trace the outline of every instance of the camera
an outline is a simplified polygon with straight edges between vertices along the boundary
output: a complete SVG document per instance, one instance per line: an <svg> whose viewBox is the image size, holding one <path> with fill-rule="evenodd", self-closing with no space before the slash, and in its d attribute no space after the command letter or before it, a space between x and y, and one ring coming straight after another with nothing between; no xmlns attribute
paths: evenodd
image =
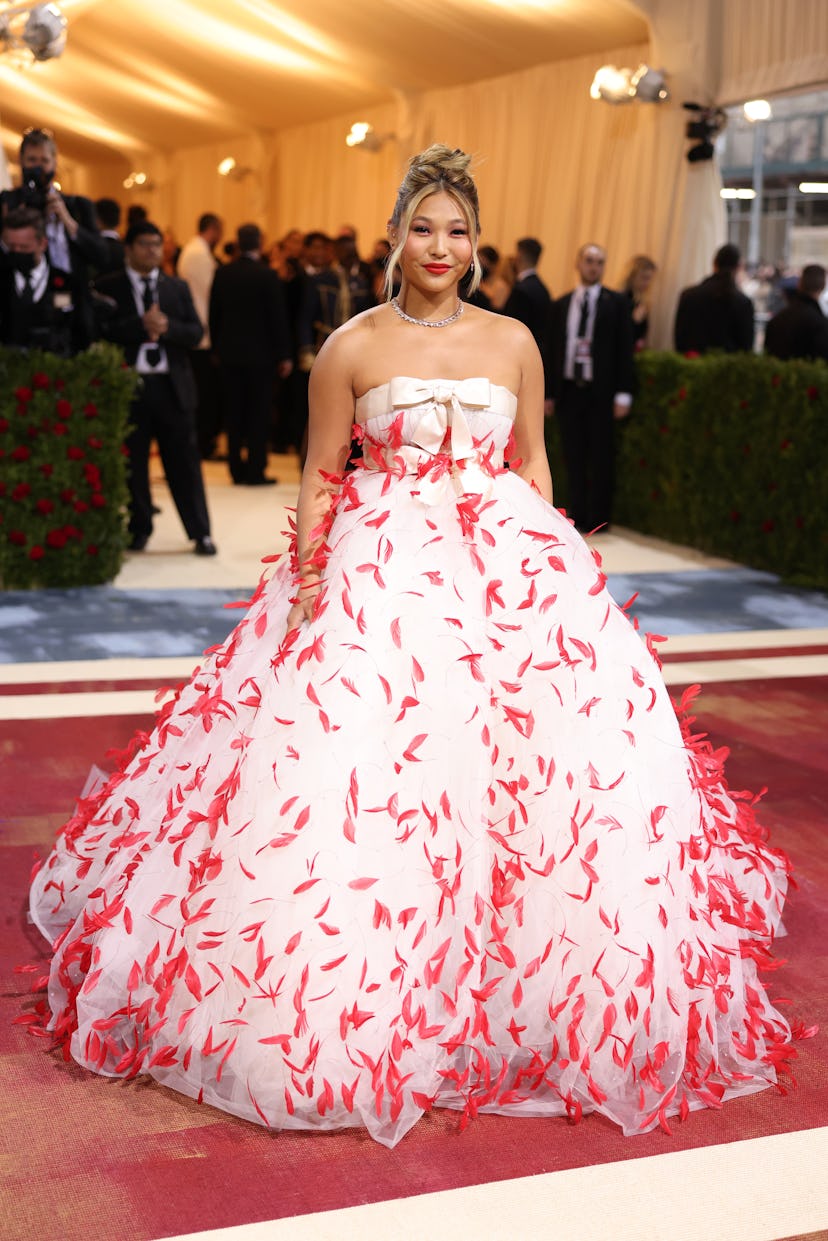
<svg viewBox="0 0 828 1241"><path fill-rule="evenodd" d="M51 187L52 175L39 166L34 168L24 169L22 175L22 201L23 205L34 208L42 212L46 210L48 195Z"/></svg>

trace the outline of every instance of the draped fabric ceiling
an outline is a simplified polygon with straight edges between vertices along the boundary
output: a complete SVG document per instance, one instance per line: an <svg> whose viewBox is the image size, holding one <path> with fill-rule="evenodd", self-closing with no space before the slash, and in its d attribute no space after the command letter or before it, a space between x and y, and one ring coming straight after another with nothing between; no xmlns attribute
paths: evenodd
<svg viewBox="0 0 828 1241"><path fill-rule="evenodd" d="M21 130L32 122L54 128L60 147L60 174L65 189L144 203L157 221L186 240L200 211L218 210L230 228L252 218L273 238L292 226L336 230L344 221L357 225L365 250L383 230L407 156L434 140L473 152L480 186L485 240L510 252L518 236L533 233L546 244L541 269L556 295L571 286L573 250L586 239L608 245L612 281L635 252L649 252L658 263L654 344L668 344L677 290L705 273L725 227L714 164L687 165L682 99L732 103L744 97L828 84L828 5L825 0L552 0L317 0L152 0L59 0L70 21L67 49L60 59L20 70L9 55L0 56L0 129L9 160L14 161ZM594 69L605 62L634 67L643 59L668 71L674 97L669 105L634 103L616 108L588 98ZM343 137L355 120L369 121L386 140L378 152L346 149ZM126 173L145 170L150 184L128 192L121 185ZM237 178L219 178L216 164L230 154L238 161Z"/></svg>

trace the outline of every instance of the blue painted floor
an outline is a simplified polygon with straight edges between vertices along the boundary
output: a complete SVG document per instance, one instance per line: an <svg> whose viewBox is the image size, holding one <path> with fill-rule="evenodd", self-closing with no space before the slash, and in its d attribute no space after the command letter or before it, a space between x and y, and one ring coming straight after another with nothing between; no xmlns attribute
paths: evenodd
<svg viewBox="0 0 828 1241"><path fill-rule="evenodd" d="M239 609L228 610L226 605L251 596L252 591L211 589L165 590L122 590L108 586L0 594L0 663L90 660L125 657L199 656L204 649L222 641L241 617ZM609 587L620 604L639 591L633 609L643 630L669 635L715 632L828 627L828 595L786 586L769 573L737 568L665 573L610 574Z"/></svg>

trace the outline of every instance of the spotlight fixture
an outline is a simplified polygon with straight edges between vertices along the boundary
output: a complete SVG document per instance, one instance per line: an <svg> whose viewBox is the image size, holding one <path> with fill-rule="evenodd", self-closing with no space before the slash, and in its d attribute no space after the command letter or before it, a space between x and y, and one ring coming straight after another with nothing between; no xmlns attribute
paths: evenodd
<svg viewBox="0 0 828 1241"><path fill-rule="evenodd" d="M21 3L7 7L0 14L0 52L28 50L35 61L41 62L60 56L66 44L67 21L56 3L41 4ZM20 24L25 15L26 21Z"/></svg>
<svg viewBox="0 0 828 1241"><path fill-rule="evenodd" d="M122 183L124 188L128 190L135 188L143 189L147 191L154 189L154 185L149 178L147 173L140 171L133 171L126 177Z"/></svg>
<svg viewBox="0 0 828 1241"><path fill-rule="evenodd" d="M767 100L761 99L746 101L743 107L744 116L747 120L753 123L770 119L772 114L771 105Z"/></svg>
<svg viewBox="0 0 828 1241"><path fill-rule="evenodd" d="M713 139L725 129L727 117L723 109L710 107L692 102L683 102L683 108L693 113L695 117L686 124L686 137L695 143L687 152L687 161L694 163L712 160L714 155Z"/></svg>
<svg viewBox="0 0 828 1241"><path fill-rule="evenodd" d="M752 200L756 198L756 191L751 188L722 188L720 191L720 198L730 200Z"/></svg>
<svg viewBox="0 0 828 1241"><path fill-rule="evenodd" d="M252 168L238 165L234 157L228 156L221 161L217 166L217 171L220 176L226 178L233 180L243 180L246 176L254 174Z"/></svg>
<svg viewBox="0 0 828 1241"><path fill-rule="evenodd" d="M590 89L590 96L594 99L613 104L630 103L634 96L631 85L632 71L628 69L620 69L613 65L605 65L597 70Z"/></svg>
<svg viewBox="0 0 828 1241"><path fill-rule="evenodd" d="M596 73L590 88L590 98L614 104L628 103L635 99L645 102L659 103L669 101L670 95L666 83L666 76L664 70L657 70L643 63L635 70L608 65L601 66Z"/></svg>
<svg viewBox="0 0 828 1241"><path fill-rule="evenodd" d="M661 103L669 101L670 94L666 84L666 76L664 71L651 68L645 64L641 64L631 78L630 85L635 97L643 102Z"/></svg>
<svg viewBox="0 0 828 1241"><path fill-rule="evenodd" d="M378 134L370 124L365 122L355 122L345 139L346 145L351 148L357 148L369 152L377 152L384 146L386 142L395 139L396 135L392 133Z"/></svg>

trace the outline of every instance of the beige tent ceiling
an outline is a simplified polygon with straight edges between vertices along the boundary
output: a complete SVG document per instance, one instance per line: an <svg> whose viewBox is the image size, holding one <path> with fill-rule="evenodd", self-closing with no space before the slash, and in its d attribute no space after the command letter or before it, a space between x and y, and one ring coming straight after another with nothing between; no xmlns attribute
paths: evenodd
<svg viewBox="0 0 828 1241"><path fill-rule="evenodd" d="M115 153L128 157L149 150L174 151L244 133L275 131L345 112L387 100L397 91L407 94L492 77L526 67L647 40L647 25L633 0L284 0L280 5L265 0L59 0L69 20L68 47L60 59L20 69L11 55L0 56L0 114L4 143L12 156L16 135L32 122L53 128L65 155L83 163L110 162Z"/></svg>

